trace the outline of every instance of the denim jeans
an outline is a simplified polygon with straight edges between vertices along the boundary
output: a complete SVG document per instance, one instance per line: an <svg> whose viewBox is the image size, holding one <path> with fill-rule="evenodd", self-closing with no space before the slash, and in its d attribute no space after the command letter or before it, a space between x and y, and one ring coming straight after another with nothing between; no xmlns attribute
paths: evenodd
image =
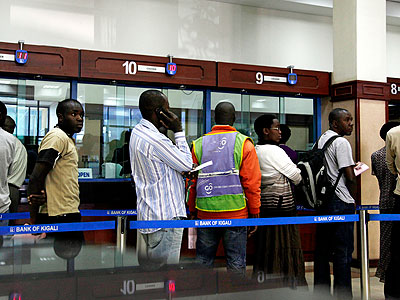
<svg viewBox="0 0 400 300"><path fill-rule="evenodd" d="M247 227L221 227L219 228L198 228L197 231L196 254L196 259L198 263L211 267L213 266L218 246L222 237L227 263L227 270L244 275L246 270L246 256L247 234Z"/></svg>
<svg viewBox="0 0 400 300"><path fill-rule="evenodd" d="M9 224L9 220L7 219L1 219L0 221L0 225L1 227L8 226ZM10 213L10 211L8 210L5 212L3 213Z"/></svg>
<svg viewBox="0 0 400 300"><path fill-rule="evenodd" d="M331 281L329 262L331 258L333 263L334 287L334 295L339 299L352 299L351 270L352 253L354 249L354 222L344 222L342 223L335 223L317 224L316 235L316 248L314 256L314 291L323 293L330 294ZM331 215L354 214L355 210L354 204L349 204L342 201L335 195L333 199L318 209L317 213L321 215L331 214Z"/></svg>
<svg viewBox="0 0 400 300"><path fill-rule="evenodd" d="M155 232L148 234L143 234L138 231L137 234L137 252L139 264L142 267L146 270L156 270L166 264L178 264L179 262L182 238L183 234L183 228L167 228L165 229L161 229Z"/></svg>

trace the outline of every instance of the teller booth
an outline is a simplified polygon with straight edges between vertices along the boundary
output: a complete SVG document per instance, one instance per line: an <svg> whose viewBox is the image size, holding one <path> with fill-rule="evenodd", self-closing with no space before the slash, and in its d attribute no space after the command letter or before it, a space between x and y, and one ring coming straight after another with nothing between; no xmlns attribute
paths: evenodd
<svg viewBox="0 0 400 300"><path fill-rule="evenodd" d="M136 209L136 198L134 184L130 177L129 151L128 147L130 131L142 118L137 104L140 94L147 89L158 89L168 96L171 109L181 120L188 144L210 130L214 123L214 108L221 101L230 101L236 108L236 129L257 141L253 125L256 118L265 113L275 113L280 121L290 127L292 135L287 144L299 153L309 150L321 132L321 97L329 95L330 73L297 69L293 66L281 68L179 58L93 51L45 46L26 45L14 43L0 43L0 100L7 105L8 113L16 122L17 126L14 134L26 147L28 154L28 179L36 158L38 146L46 133L57 124L55 109L59 102L67 98L74 98L81 102L85 111L84 128L75 137L79 158L79 177L81 209ZM300 225L305 260L312 260L314 245L314 225ZM110 231L85 232L85 241L96 244L115 242L115 233ZM187 249L187 234L185 231L181 257L194 258L195 251ZM27 211L26 184L21 190L20 211ZM127 245L134 247L136 231L128 231ZM87 220L110 220L112 217L83 217ZM250 265L253 244L249 241L249 263ZM16 55L15 50L24 50ZM23 61L15 61L15 56Z"/></svg>

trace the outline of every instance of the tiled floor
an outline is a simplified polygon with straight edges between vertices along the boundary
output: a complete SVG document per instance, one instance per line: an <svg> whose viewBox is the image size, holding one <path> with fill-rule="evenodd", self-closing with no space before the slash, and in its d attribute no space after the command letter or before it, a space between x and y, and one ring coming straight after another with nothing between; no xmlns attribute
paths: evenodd
<svg viewBox="0 0 400 300"><path fill-rule="evenodd" d="M178 298L181 299L190 299L209 300L213 299L224 300L249 300L247 299L256 300L260 299L277 300L321 300L329 300L326 298L313 293L313 265L309 263L306 268L306 277L308 285L308 290L300 288L296 290L285 288L277 289L257 290L235 293L228 293L213 295ZM379 282L378 278L374 276L376 270L373 268L370 269L370 300L384 300L383 288L384 288L383 284ZM353 300L361 300L360 277L359 269L352 269ZM251 273L251 266L248 271Z"/></svg>
<svg viewBox="0 0 400 300"><path fill-rule="evenodd" d="M9 275L14 276L24 274L47 272L54 272L56 273L65 272L67 267L65 261L55 255L52 244L45 240L36 243L33 241L22 241L17 238L13 239L8 238L5 242L0 252L0 275ZM219 282L214 290L220 291L218 293L205 296L185 297L180 299L249 299L254 300L259 299L278 300L287 299L299 300L306 299L320 300L318 299L329 300L313 293L313 263L306 263L306 277L308 284L308 288L301 287L296 290L285 288L269 288L256 290L252 288L244 292L239 289L240 292L233 293L229 292L222 292L218 287ZM114 269L120 267L127 269L137 267L138 265L135 253L135 249L129 248L122 259L117 259L115 246L111 245L85 245L74 262L76 271L103 269ZM370 268L370 300L384 300L384 295L383 291L384 285L374 276L375 269ZM353 269L352 275L353 293L355 300L361 299L360 278L360 274L359 269ZM224 260L217 271L226 272ZM183 265L193 263L193 258L183 260ZM252 272L252 266L248 266L249 278ZM22 245L31 245L26 250Z"/></svg>
<svg viewBox="0 0 400 300"><path fill-rule="evenodd" d="M384 284L380 282L378 278L374 276L376 269L374 268L370 268L370 300L385 300L384 293ZM361 291L360 284L361 286L360 277L360 270L353 268L352 271L352 278L353 298L356 300L361 299ZM310 291L314 290L313 289L313 273L312 269L313 269L312 263L308 263L306 276Z"/></svg>

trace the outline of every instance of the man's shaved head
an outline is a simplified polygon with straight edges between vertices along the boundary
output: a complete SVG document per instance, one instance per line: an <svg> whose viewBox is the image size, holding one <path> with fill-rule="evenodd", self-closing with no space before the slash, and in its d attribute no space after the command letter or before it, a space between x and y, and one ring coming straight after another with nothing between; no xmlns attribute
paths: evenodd
<svg viewBox="0 0 400 300"><path fill-rule="evenodd" d="M233 126L236 117L235 116L235 109L232 103L228 102L221 102L216 106L215 111L215 121L217 125L228 125Z"/></svg>

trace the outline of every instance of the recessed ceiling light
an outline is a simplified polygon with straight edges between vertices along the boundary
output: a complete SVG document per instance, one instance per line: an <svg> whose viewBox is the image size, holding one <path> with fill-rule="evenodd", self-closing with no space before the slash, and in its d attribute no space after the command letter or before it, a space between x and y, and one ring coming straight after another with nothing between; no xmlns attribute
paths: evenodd
<svg viewBox="0 0 400 300"><path fill-rule="evenodd" d="M46 89L57 89L61 86L49 85L44 85L43 88Z"/></svg>

